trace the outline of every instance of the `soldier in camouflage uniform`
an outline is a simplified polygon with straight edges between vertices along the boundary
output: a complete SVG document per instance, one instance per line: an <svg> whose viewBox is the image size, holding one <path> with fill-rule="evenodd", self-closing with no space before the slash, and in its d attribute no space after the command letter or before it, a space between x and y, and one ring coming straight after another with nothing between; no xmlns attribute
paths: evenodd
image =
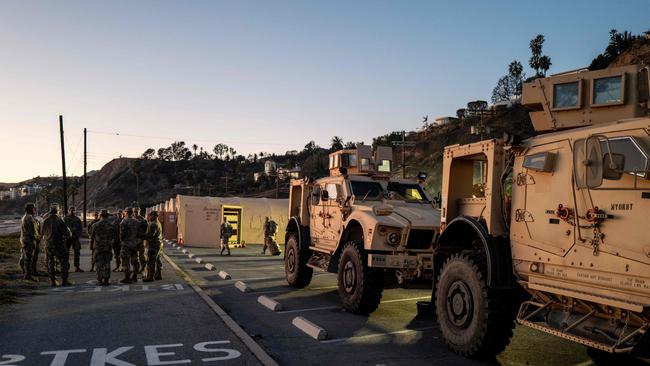
<svg viewBox="0 0 650 366"><path fill-rule="evenodd" d="M140 222L133 217L133 208L126 208L127 217L122 220L120 224L121 256L124 273L124 279L119 282L124 283L130 283L137 282L137 278L139 270L139 265L137 252L138 238L138 233Z"/></svg>
<svg viewBox="0 0 650 366"><path fill-rule="evenodd" d="M146 237L147 263L147 271L146 276L143 280L143 282L150 282L154 280L162 280L162 261L160 257L162 250L162 227L158 219L158 215L157 211L152 211L148 217L149 221L145 237Z"/></svg>
<svg viewBox="0 0 650 366"><path fill-rule="evenodd" d="M145 255L144 242L147 229L148 226L147 221L144 217L140 215L140 208L135 206L134 211L134 215L135 219L137 219L140 224L138 232L138 245L137 250L140 269L139 273L142 273L146 267L146 259Z"/></svg>
<svg viewBox="0 0 650 366"><path fill-rule="evenodd" d="M90 245L89 249L91 250L91 267L90 271L92 272L95 271L95 254L94 256L95 250L95 241L92 236L93 225L100 221L99 214L97 211L94 214L94 219L88 224L87 231L90 238ZM111 247L112 249L112 245L111 243Z"/></svg>
<svg viewBox="0 0 650 366"><path fill-rule="evenodd" d="M101 210L99 221L93 223L91 231L91 240L94 244L94 250L93 255L95 264L97 267L97 281L100 286L108 286L111 272L112 248L115 235L115 226L108 218L108 210Z"/></svg>
<svg viewBox="0 0 650 366"><path fill-rule="evenodd" d="M75 272L84 272L80 267L80 251L81 247L80 240L83 230L82 223L80 218L76 216L76 211L75 207L70 207L68 211L68 215L64 218L64 222L71 232L72 236L66 240L66 244L68 256L71 248L74 252L74 262Z"/></svg>
<svg viewBox="0 0 650 366"><path fill-rule="evenodd" d="M29 202L25 207L25 214L21 221L21 233L20 237L21 249L20 265L23 272L25 280L36 281L33 275L37 275L36 271L36 263L38 259L38 247L40 238L39 231L39 222L34 218L35 210L35 205Z"/></svg>
<svg viewBox="0 0 650 366"><path fill-rule="evenodd" d="M115 226L115 236L113 244L113 250L116 266L113 270L115 272L122 272L123 270L121 260L121 244L119 230L120 232L120 224L123 218L122 210L119 210L113 217L112 221Z"/></svg>
<svg viewBox="0 0 650 366"><path fill-rule="evenodd" d="M56 286L55 260L60 263L61 269L62 286L69 286L72 284L68 281L69 269L69 255L66 246L66 241L72 234L62 219L58 216L58 207L54 206L50 209L50 213L45 219L40 228L42 238L45 242L47 255L48 269L52 286Z"/></svg>

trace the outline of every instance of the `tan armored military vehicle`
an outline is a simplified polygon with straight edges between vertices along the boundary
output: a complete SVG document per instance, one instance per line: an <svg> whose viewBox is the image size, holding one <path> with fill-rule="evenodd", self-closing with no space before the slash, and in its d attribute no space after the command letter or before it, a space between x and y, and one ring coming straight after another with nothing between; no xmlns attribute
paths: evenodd
<svg viewBox="0 0 650 366"><path fill-rule="evenodd" d="M437 275L433 298L441 331L448 345L459 354L474 357L494 355L502 351L509 342L515 322L601 351L647 355L650 350L650 335L645 334L650 326L650 236L646 230L650 223L650 154L649 79L647 67L626 66L596 71L576 71L534 80L523 86L522 104L530 108L533 125L540 135L526 140L490 140L462 146L449 146L444 149L441 225L442 231L434 247L434 267ZM522 299L519 295L524 289L529 294Z"/></svg>
<svg viewBox="0 0 650 366"><path fill-rule="evenodd" d="M356 149L342 150L329 155L330 176L315 180L295 180L291 181L289 215L290 219L287 228L285 254L285 270L288 283L295 287L305 287L310 283L314 269L338 274L338 287L343 306L348 311L358 313L370 313L378 307L383 289L385 275L394 273L400 281L432 276L432 246L435 234L439 226L439 210L435 209L424 190L418 183L402 179L391 179L392 152L390 147L378 147L374 153L370 146L360 145Z"/></svg>

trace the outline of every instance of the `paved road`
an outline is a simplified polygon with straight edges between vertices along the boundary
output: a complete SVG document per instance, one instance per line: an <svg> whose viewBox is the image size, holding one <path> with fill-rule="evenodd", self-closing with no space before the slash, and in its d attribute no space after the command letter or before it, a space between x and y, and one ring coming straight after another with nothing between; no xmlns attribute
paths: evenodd
<svg viewBox="0 0 650 366"><path fill-rule="evenodd" d="M232 257L221 257L216 249L188 248L190 253L215 266L217 270L209 270L181 251L167 249L171 259L185 271L221 306L282 365L460 365L479 364L460 357L449 351L442 340L433 319L416 315L416 301L429 297L430 289L385 289L379 310L367 317L346 313L340 308L335 275L316 273L310 285L306 289L295 290L286 285L281 257L262 256L258 254L262 247L251 245L246 249L234 248ZM510 365L591 365L584 347L523 327L518 327L509 348L495 359L494 364ZM328 339L319 341L310 337L291 324L299 315L328 331ZM284 310L274 312L258 303L258 296L267 296L282 304ZM240 280L246 283L253 291L244 294L233 285ZM217 274L222 269L233 278L225 281Z"/></svg>
<svg viewBox="0 0 650 366"><path fill-rule="evenodd" d="M244 344L182 278L168 264L163 272L164 280L148 284L121 285L116 281L122 278L122 273L113 273L110 287L95 287L93 273L73 273L70 278L78 284L73 287L51 289L42 278L37 294L9 307L0 307L0 365L120 365L170 365L174 364L211 365L259 365L260 363ZM82 267L89 269L89 252L83 251Z"/></svg>
<svg viewBox="0 0 650 366"><path fill-rule="evenodd" d="M0 220L0 235L4 235L9 234L20 232L20 220L18 219L14 219L10 220Z"/></svg>

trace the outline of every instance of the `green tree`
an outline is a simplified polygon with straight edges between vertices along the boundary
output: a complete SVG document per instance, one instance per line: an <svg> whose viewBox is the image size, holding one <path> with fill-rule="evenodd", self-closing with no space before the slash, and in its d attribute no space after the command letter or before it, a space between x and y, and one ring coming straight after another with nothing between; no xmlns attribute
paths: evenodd
<svg viewBox="0 0 650 366"><path fill-rule="evenodd" d="M152 148L148 148L141 156L141 158L147 160L154 159L155 157L156 151Z"/></svg>
<svg viewBox="0 0 650 366"><path fill-rule="evenodd" d="M344 143L343 139L339 136L333 136L331 140L331 151L335 151L343 149L343 145Z"/></svg>
<svg viewBox="0 0 650 366"><path fill-rule="evenodd" d="M503 101L508 101L515 97L521 96L521 90L525 75L523 72L523 66L519 61L515 60L508 65L508 74L502 77L498 80L497 84L493 90L491 99L492 103L497 103Z"/></svg>
<svg viewBox="0 0 650 366"><path fill-rule="evenodd" d="M615 29L611 29L609 35L609 42L604 52L596 56L592 61L589 67L589 70L597 70L606 68L621 54L629 49L643 37L633 34L627 31L619 32Z"/></svg>
<svg viewBox="0 0 650 366"><path fill-rule="evenodd" d="M529 63L530 67L534 69L536 73L535 77L545 77L546 73L552 64L550 57L542 54L543 45L545 41L544 35L540 34L534 38L530 41L529 46L532 54Z"/></svg>

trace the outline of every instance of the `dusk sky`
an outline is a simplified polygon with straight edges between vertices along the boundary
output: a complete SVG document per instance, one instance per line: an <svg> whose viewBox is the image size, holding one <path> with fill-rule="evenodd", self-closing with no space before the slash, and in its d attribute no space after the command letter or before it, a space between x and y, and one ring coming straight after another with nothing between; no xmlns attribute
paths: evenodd
<svg viewBox="0 0 650 366"><path fill-rule="evenodd" d="M82 129L88 127L89 170L97 169L115 156L138 157L146 148L167 146L176 139L211 149L217 142L231 145L241 154L301 150L310 139L327 147L332 136L339 135L345 140L372 142L372 137L398 130L412 130L421 126L422 116L438 117L453 114L470 100L488 100L498 78L506 73L508 63L517 58L530 76L528 42L537 34L545 34L544 53L553 58L550 73L584 67L606 47L610 28L639 34L650 28L650 4L648 0L617 2L605 1L302 1L0 1L0 128L0 182L17 182L38 175L61 174L58 115L65 115L68 174L82 174ZM122 133L115 136L95 132Z"/></svg>

